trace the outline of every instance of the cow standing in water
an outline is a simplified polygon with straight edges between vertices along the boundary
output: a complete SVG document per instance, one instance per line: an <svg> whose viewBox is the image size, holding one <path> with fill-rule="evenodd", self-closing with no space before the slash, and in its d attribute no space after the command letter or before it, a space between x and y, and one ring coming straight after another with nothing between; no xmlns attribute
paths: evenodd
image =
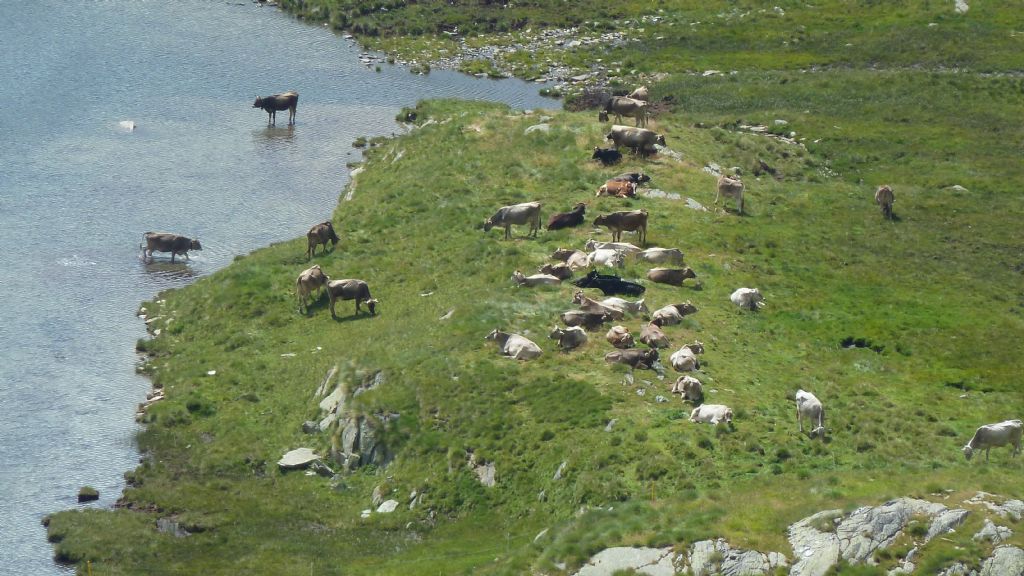
<svg viewBox="0 0 1024 576"><path fill-rule="evenodd" d="M188 259L188 250L203 250L198 240L175 234L169 233L145 232L144 237L146 244L143 250L144 257L152 261L153 252L171 252L171 262L174 262L175 255L182 254Z"/></svg>
<svg viewBox="0 0 1024 576"><path fill-rule="evenodd" d="M285 93L262 97L256 97L253 108L261 108L268 113L268 125L276 125L276 111L289 110L289 119L288 124L293 126L297 107L297 103L299 95L297 91L289 91Z"/></svg>

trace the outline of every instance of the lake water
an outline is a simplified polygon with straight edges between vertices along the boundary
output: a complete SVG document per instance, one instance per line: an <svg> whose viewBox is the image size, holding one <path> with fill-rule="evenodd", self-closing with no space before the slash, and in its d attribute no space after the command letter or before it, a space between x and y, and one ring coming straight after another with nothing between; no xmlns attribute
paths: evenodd
<svg viewBox="0 0 1024 576"><path fill-rule="evenodd" d="M135 373L134 342L146 333L135 314L140 302L227 265L234 256L276 241L303 236L310 225L329 218L349 177L346 163L361 158L350 143L359 136L389 135L402 129L393 121L400 108L424 98L449 97L503 101L517 108L558 108L560 103L538 96L539 85L515 81L481 80L448 72L414 75L400 67L384 65L380 74L358 62L359 47L321 27L306 24L249 2L0 0L0 247L0 488L0 573L40 575L70 572L54 563L40 520L48 513L77 507L77 490L86 484L99 489L101 500L88 506L111 507L124 487L122 473L138 464L133 413L151 386ZM138 257L143 232L160 229L200 238L204 248L186 265L144 264ZM287 128L287 112L278 115L278 127L268 128L264 111L250 108L255 97L292 89L300 92L296 127ZM133 132L119 125L127 119L137 124Z"/></svg>

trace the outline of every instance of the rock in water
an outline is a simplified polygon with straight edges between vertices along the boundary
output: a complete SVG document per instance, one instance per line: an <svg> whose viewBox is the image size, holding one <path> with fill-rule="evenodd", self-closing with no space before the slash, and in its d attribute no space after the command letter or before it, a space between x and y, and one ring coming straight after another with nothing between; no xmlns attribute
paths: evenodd
<svg viewBox="0 0 1024 576"><path fill-rule="evenodd" d="M85 486L80 488L78 495L78 503L94 501L99 499L99 494L97 490L89 486Z"/></svg>

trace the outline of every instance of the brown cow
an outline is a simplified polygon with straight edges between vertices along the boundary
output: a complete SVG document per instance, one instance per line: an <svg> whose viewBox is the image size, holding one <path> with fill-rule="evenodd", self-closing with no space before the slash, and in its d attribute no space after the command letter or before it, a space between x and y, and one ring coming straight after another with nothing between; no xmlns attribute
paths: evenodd
<svg viewBox="0 0 1024 576"><path fill-rule="evenodd" d="M659 354L656 349L635 349L617 350L606 354L604 358L606 362L613 363L623 363L637 369L652 369L655 362L658 360Z"/></svg>
<svg viewBox="0 0 1024 576"><path fill-rule="evenodd" d="M612 196L622 198L635 197L637 185L633 182L613 180L609 180L597 190L596 196Z"/></svg>
<svg viewBox="0 0 1024 576"><path fill-rule="evenodd" d="M315 265L301 272L296 281L296 294L299 301L299 310L308 309L307 302L307 297L315 291L319 292L322 288L326 286L330 279L321 269L319 265ZM320 294L317 297L319 300Z"/></svg>
<svg viewBox="0 0 1024 576"><path fill-rule="evenodd" d="M295 91L288 91L284 93L263 97L256 97L253 108L261 108L268 113L268 124L276 124L276 111L289 110L289 125L294 124L299 94Z"/></svg>
<svg viewBox="0 0 1024 576"><path fill-rule="evenodd" d="M335 303L337 299L346 300L355 300L355 314L360 313L360 304L366 304L371 315L375 315L375 310L378 300L371 297L367 282L356 279L343 279L341 280L332 280L327 283L327 289L330 301L329 307L331 312L332 318L336 318L335 309Z"/></svg>
<svg viewBox="0 0 1024 576"><path fill-rule="evenodd" d="M671 345L669 339L656 323L650 322L642 327L641 334L639 339L641 343L645 344L652 348L667 348Z"/></svg>
<svg viewBox="0 0 1024 576"><path fill-rule="evenodd" d="M606 334L606 338L615 348L624 349L632 348L635 344L634 338L627 328L623 326L617 325L611 328Z"/></svg>
<svg viewBox="0 0 1024 576"><path fill-rule="evenodd" d="M315 225L307 232L307 249L306 253L307 259L312 258L315 254L316 247L322 244L325 255L327 251L327 244L330 240L333 249L340 240L336 234L331 221L326 221Z"/></svg>
<svg viewBox="0 0 1024 576"><path fill-rule="evenodd" d="M695 272L690 267L680 269L672 268L654 268L649 270L647 274L647 278L654 282L667 284L677 286L682 286L685 279L691 278L696 278Z"/></svg>
<svg viewBox="0 0 1024 576"><path fill-rule="evenodd" d="M614 212L607 215L601 215L596 218L594 222L594 226L606 226L612 233L612 241L620 241L622 231L636 231L641 245L646 245L646 241L648 214L644 208L639 210Z"/></svg>
<svg viewBox="0 0 1024 576"><path fill-rule="evenodd" d="M168 252L172 253L171 262L174 262L175 255L180 254L184 255L189 260L188 250L203 250L198 240L175 234L169 233L145 232L144 237L146 245L143 251L143 255L151 260L153 256L153 252Z"/></svg>
<svg viewBox="0 0 1024 576"><path fill-rule="evenodd" d="M570 212L562 212L553 214L549 219L547 223L547 230L556 230L566 228L580 226L584 221L584 217L586 206L583 202L576 204Z"/></svg>
<svg viewBox="0 0 1024 576"><path fill-rule="evenodd" d="M893 217L892 212L892 208L894 201L894 195L891 187L887 185L884 185L877 188L874 198L876 203L880 206L884 218L891 220Z"/></svg>

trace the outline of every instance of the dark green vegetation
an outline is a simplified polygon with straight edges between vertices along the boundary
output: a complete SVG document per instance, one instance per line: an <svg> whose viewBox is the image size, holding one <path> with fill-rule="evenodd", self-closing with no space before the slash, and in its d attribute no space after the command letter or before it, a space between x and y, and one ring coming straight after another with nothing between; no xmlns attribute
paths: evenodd
<svg viewBox="0 0 1024 576"><path fill-rule="evenodd" d="M333 219L342 241L334 251L314 259L332 277L364 278L381 304L379 317L351 317L352 302L339 303L335 322L321 300L307 317L296 313L293 280L304 267L305 238L256 251L224 270L146 305L162 335L139 346L152 355L146 369L168 397L150 407L140 443L148 458L130 477L123 510L58 513L48 525L59 559L92 562L96 574L396 574L557 572L556 562L571 569L605 546L681 544L722 535L735 545L791 553L783 533L788 524L818 510L873 504L895 496L982 490L1020 498L1021 460L995 449L991 462L965 462L958 449L980 424L1024 415L1019 373L1024 353L1024 237L1021 233L1024 88L1017 74L977 75L977 70L1011 71L1020 15L982 4L958 20L949 3L875 4L815 9L780 4L786 16L746 12L730 3L677 3L663 15L679 23L679 42L637 43L620 57L645 70L675 72L650 89L665 105L653 124L683 160L666 155L605 170L587 160L607 130L591 112L550 114L551 132L523 133L542 120L478 102L421 103L414 133L370 149L352 201L340 205ZM690 299L701 311L666 331L676 345L701 339L708 401L734 407L734 427L697 426L686 421L690 407L667 394L671 381L642 370L625 386L626 371L601 361L609 347L598 332L583 350L559 355L545 334L570 304L571 289L516 289L508 278L515 268L530 274L555 249L610 235L586 227L507 241L478 227L498 206L537 199L547 215L588 200L588 220L610 210L646 207L651 213L649 243L682 249L702 288L648 287L651 308ZM357 414L400 414L381 434L396 457L387 468L366 467L336 479L279 471L274 462L293 447L308 446L325 455L340 441L335 434L304 435L301 423L320 418L314 390L334 365L352 385L370 371L383 370L384 385L353 400ZM655 187L711 204L715 180L700 169L708 162L742 167L748 187L747 216L687 209L680 200L593 198L594 190L610 175L637 168L652 174ZM821 443L797 434L792 397L800 387L825 401L831 440ZM546 352L530 364L506 360L482 337L495 327L529 334ZM952 542L933 541L924 554L929 569L984 554L967 527ZM728 302L729 293L738 286L757 286L769 302L761 313L741 313ZM871 197L881 182L894 186L898 221L885 222ZM401 503L396 513L360 519L375 487ZM757 122L804 139L805 148L737 129ZM485 489L467 465L469 454L495 465L497 484ZM156 519L168 517L193 534L185 539L156 531ZM704 77L681 73L687 67L736 67L738 74ZM643 278L646 267L630 262L624 275ZM705 35L689 18L729 33ZM779 176L752 177L761 161ZM405 505L412 490L425 496L412 511ZM796 69L811 64L844 64L813 72ZM974 72L939 71L939 66L973 66ZM780 41L800 34L800 48Z"/></svg>

